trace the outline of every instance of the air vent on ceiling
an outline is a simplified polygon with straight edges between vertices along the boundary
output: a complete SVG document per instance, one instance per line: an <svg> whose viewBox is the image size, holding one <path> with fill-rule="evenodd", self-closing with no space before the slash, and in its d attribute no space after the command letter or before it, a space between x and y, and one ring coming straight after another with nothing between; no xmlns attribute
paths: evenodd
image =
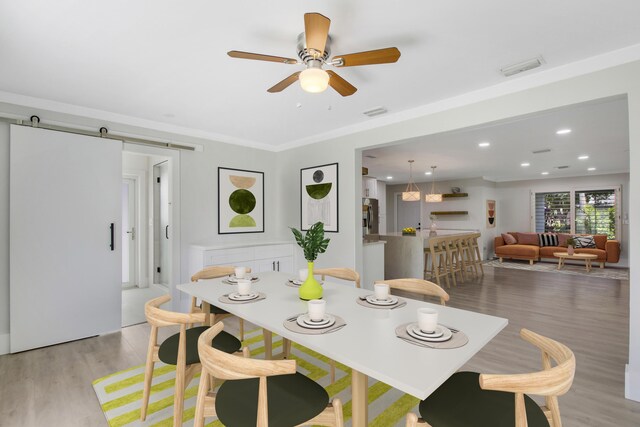
<svg viewBox="0 0 640 427"><path fill-rule="evenodd" d="M381 106L382 107L377 107L367 111L363 112L363 114L368 115L366 116L372 117L383 114L387 113L387 109L386 108Z"/></svg>
<svg viewBox="0 0 640 427"><path fill-rule="evenodd" d="M568 165L564 165L562 166L557 166L556 169L566 169L570 167Z"/></svg>
<svg viewBox="0 0 640 427"><path fill-rule="evenodd" d="M539 154L551 152L551 149L542 149L538 150L532 151L533 154Z"/></svg>
<svg viewBox="0 0 640 427"><path fill-rule="evenodd" d="M365 155L364 157L372 159L376 159L377 157L373 155Z"/></svg>
<svg viewBox="0 0 640 427"><path fill-rule="evenodd" d="M544 63L544 59L541 56L531 59L515 64L504 67L500 70L503 75L507 77L517 74L539 67Z"/></svg>

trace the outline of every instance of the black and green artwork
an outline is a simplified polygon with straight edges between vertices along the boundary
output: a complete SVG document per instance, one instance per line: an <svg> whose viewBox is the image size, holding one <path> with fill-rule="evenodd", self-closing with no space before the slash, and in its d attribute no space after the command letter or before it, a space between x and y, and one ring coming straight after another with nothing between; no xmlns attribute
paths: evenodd
<svg viewBox="0 0 640 427"><path fill-rule="evenodd" d="M264 202L263 198L264 188L263 173L236 169L218 168L219 209L218 216L219 234L264 232Z"/></svg>
<svg viewBox="0 0 640 427"><path fill-rule="evenodd" d="M324 226L324 230L328 232L338 232L338 163L333 163L309 168L301 169L301 230L308 230L310 226L318 222L322 222Z"/></svg>

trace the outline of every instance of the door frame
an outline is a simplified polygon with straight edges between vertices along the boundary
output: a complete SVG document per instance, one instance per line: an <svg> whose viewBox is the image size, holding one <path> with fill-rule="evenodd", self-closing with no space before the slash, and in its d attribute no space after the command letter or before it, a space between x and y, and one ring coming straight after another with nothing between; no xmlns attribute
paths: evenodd
<svg viewBox="0 0 640 427"><path fill-rule="evenodd" d="M134 228L135 238L133 242L133 269L130 264L129 271L129 283L122 283L123 288L138 287L143 287L142 277L141 248L140 242L142 237L140 224L141 210L141 195L140 191L141 189L139 177L137 175L129 173L123 171L122 178L123 182L126 180L133 181L131 186L134 192L133 197L133 206L128 209L133 208L133 223L131 224ZM124 240L122 240L123 249L124 251Z"/></svg>
<svg viewBox="0 0 640 427"><path fill-rule="evenodd" d="M170 216L172 225L171 266L169 289L169 293L172 297L172 305L171 309L176 311L186 309L189 299L186 295L176 289L176 285L181 283L181 249L180 245L181 237L180 206L180 151L172 149L166 148L146 146L125 142L122 150L133 153L144 154L152 157L161 157L169 159L169 167L170 181L169 192L171 203ZM148 264L152 270L152 258L150 252ZM151 240L152 245L152 233L148 233L147 241ZM152 185L149 178L148 186ZM150 167L150 174L154 169ZM152 208L151 202L148 207ZM152 200L152 195L150 195L150 201Z"/></svg>

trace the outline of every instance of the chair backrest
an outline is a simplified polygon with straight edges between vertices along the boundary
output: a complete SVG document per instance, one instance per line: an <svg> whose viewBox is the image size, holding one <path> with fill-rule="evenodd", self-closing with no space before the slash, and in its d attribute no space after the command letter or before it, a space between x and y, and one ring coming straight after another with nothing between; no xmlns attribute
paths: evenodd
<svg viewBox="0 0 640 427"><path fill-rule="evenodd" d="M212 347L212 341L224 328L223 322L218 322L201 334L198 340L198 351L203 370L202 375L209 374L216 378L224 380L234 380L252 378L259 378L258 405L257 427L268 426L268 409L267 382L266 378L270 376L292 374L296 373L296 360L261 360L251 359L223 352Z"/></svg>
<svg viewBox="0 0 640 427"><path fill-rule="evenodd" d="M325 278L325 276L328 276L348 281L356 282L355 283L356 288L360 288L360 277L359 273L354 270L347 268L326 268L322 269L318 269L314 270L314 275L321 275L323 281Z"/></svg>
<svg viewBox="0 0 640 427"><path fill-rule="evenodd" d="M435 283L426 280L414 278L402 278L404 279L399 279L376 281L375 284L382 283L388 284L391 289L395 289L417 293L423 295L439 297L441 305L446 305L445 303L450 299L449 294L442 288Z"/></svg>
<svg viewBox="0 0 640 427"><path fill-rule="evenodd" d="M200 280L211 279L227 276L235 273L235 266L211 266L203 269L194 274L191 278L191 282L196 282ZM247 268L246 271L251 274L251 268Z"/></svg>
<svg viewBox="0 0 640 427"><path fill-rule="evenodd" d="M199 323L203 323L205 320L205 314L201 313L182 313L169 311L159 308L159 306L171 300L170 295L164 295L153 299L145 303L145 315L148 322L153 326L158 327L178 325L185 326L188 324Z"/></svg>
<svg viewBox="0 0 640 427"><path fill-rule="evenodd" d="M542 351L542 358L543 370L538 372L510 375L480 374L480 387L484 389L510 392L515 393L516 404L516 427L526 427L526 415L524 394L535 394L545 396L546 404L553 427L562 427L557 397L566 393L570 388L574 378L576 362L573 352L566 346L556 341L523 328L520 333L522 338L536 346ZM552 367L551 359L557 364Z"/></svg>
<svg viewBox="0 0 640 427"><path fill-rule="evenodd" d="M434 254L438 252L446 252L447 248L447 239L449 239L445 236L442 236L438 237L433 237L429 238L429 244L432 254Z"/></svg>

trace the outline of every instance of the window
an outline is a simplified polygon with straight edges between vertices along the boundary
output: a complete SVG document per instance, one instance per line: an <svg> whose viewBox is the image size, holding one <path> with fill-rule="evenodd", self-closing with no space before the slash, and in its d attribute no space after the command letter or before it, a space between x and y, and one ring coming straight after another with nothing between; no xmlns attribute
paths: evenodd
<svg viewBox="0 0 640 427"><path fill-rule="evenodd" d="M619 219L620 187L589 190L574 190L555 192L541 192L532 194L532 204L534 211L532 218L535 224L532 228L537 232L573 233L580 234L606 234L609 239L619 239L618 226Z"/></svg>

